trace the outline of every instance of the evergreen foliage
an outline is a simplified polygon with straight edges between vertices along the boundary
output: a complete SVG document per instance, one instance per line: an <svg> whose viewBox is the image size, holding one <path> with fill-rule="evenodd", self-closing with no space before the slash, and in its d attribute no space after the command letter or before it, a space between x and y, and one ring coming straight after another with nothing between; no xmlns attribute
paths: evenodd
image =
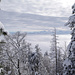
<svg viewBox="0 0 75 75"><path fill-rule="evenodd" d="M68 55L68 56L64 62L63 64L64 68L63 75L75 75L75 3L72 7L73 10L72 14L74 15L70 16L68 23L67 21L67 25L69 25L69 26L72 30L71 36L72 35L71 41L67 49L69 54Z"/></svg>

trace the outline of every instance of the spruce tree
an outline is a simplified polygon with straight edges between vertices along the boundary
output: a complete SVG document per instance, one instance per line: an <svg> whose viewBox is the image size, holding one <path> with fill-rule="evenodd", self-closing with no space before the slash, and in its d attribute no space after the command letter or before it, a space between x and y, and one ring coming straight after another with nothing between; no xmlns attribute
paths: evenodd
<svg viewBox="0 0 75 75"><path fill-rule="evenodd" d="M65 24L67 25L71 28L72 32L71 33L72 36L71 41L67 48L68 52L68 56L65 60L63 64L64 68L63 73L63 75L75 75L75 3L72 7L73 11L72 12L72 16L70 16L68 22Z"/></svg>

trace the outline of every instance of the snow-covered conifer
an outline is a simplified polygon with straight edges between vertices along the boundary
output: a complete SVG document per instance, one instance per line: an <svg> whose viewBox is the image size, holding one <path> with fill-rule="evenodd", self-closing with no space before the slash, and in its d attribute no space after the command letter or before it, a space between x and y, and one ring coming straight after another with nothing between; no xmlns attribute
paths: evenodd
<svg viewBox="0 0 75 75"><path fill-rule="evenodd" d="M31 71L31 75L49 75L49 73L48 73L46 68L44 64L44 57L43 59L42 55L40 51L40 47L39 49L38 45L35 46L36 52L34 52L30 55L29 64L30 62Z"/></svg>
<svg viewBox="0 0 75 75"><path fill-rule="evenodd" d="M68 51L68 56L65 60L63 64L64 68L63 73L63 75L75 75L75 3L72 7L73 11L73 15L70 17L68 23L67 21L67 25L69 25L69 26L72 30L71 34L72 36L70 44L69 44L67 49Z"/></svg>

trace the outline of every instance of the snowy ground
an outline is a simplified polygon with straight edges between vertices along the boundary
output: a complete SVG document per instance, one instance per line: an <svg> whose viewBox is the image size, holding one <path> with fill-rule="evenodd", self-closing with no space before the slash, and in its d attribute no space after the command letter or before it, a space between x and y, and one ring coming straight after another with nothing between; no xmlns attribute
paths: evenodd
<svg viewBox="0 0 75 75"><path fill-rule="evenodd" d="M50 35L27 35L26 40L31 43L33 48L34 48L36 44L39 44L39 48L40 47L42 52L44 53L45 51L49 51L50 47L50 43L52 36ZM61 48L62 46L64 50L65 47L65 43L66 41L66 46L69 44L71 36L69 35L58 35L58 40L59 44L58 44Z"/></svg>

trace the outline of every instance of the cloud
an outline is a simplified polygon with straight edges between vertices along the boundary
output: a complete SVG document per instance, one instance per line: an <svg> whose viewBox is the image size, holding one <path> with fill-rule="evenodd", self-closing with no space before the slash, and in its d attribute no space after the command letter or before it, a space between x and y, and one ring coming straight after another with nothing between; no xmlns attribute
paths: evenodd
<svg viewBox="0 0 75 75"><path fill-rule="evenodd" d="M60 0L59 1L53 0L2 0L1 7L3 10L17 12L26 13L30 13L43 15L52 16L67 16L71 13L69 11L71 10L67 8L66 10L66 8L62 6L62 4ZM64 14L64 12L65 12L65 13Z"/></svg>

